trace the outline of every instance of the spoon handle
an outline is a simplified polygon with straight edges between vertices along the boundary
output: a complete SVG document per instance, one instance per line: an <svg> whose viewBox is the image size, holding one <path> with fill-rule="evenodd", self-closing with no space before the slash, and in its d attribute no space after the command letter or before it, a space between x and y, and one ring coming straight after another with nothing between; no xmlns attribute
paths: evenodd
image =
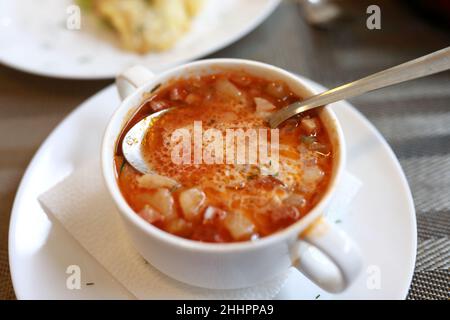
<svg viewBox="0 0 450 320"><path fill-rule="evenodd" d="M313 96L306 100L294 103L278 111L269 119L270 127L275 128L284 121L297 114L311 109L338 101L350 98L368 92L399 83L444 71L450 69L450 46L438 51L385 70L374 74L353 82L346 84Z"/></svg>

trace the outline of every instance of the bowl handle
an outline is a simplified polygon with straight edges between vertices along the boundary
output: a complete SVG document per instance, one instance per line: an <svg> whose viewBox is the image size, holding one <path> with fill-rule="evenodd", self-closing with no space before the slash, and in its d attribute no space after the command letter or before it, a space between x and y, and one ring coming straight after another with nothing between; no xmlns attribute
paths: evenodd
<svg viewBox="0 0 450 320"><path fill-rule="evenodd" d="M362 268L362 260L360 251L356 244L351 240L347 234L333 223L330 223L326 218L322 217L312 223L300 236L294 251L295 255L293 265L313 282L325 290L332 293L337 293L346 289L354 280L358 275Z"/></svg>
<svg viewBox="0 0 450 320"><path fill-rule="evenodd" d="M139 65L135 65L125 70L119 74L116 78L116 85L120 96L122 100L123 100L131 94L138 88L148 82L154 75L150 70L143 66Z"/></svg>

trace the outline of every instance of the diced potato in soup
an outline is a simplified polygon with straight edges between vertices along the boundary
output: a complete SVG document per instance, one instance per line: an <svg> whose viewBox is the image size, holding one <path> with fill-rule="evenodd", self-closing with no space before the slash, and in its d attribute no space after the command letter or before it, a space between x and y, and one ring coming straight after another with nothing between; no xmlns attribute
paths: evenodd
<svg viewBox="0 0 450 320"><path fill-rule="evenodd" d="M247 218L244 214L237 212L228 215L224 220L224 224L230 233L233 238L237 240L244 239L248 239L252 235L255 230L255 227L251 220Z"/></svg>
<svg viewBox="0 0 450 320"><path fill-rule="evenodd" d="M256 106L256 116L262 119L267 120L272 113L276 108L272 103L265 99L259 97L255 97L254 99Z"/></svg>
<svg viewBox="0 0 450 320"><path fill-rule="evenodd" d="M179 196L179 202L185 219L189 221L193 221L200 218L200 211L205 202L206 197L203 191L196 188L192 188L181 192Z"/></svg>
<svg viewBox="0 0 450 320"><path fill-rule="evenodd" d="M145 220L148 222L153 224L157 222L162 221L164 220L164 216L160 213L154 209L147 205L141 210L140 210L138 214Z"/></svg>
<svg viewBox="0 0 450 320"><path fill-rule="evenodd" d="M160 212L163 216L168 218L174 216L174 201L171 194L169 190L164 188L162 189L158 189L151 193L143 193L141 196L142 200L146 202L153 208Z"/></svg>
<svg viewBox="0 0 450 320"><path fill-rule="evenodd" d="M204 211L204 218L203 216L204 222L205 223L212 223L214 220L219 219L224 219L227 215L227 213L223 210L210 206Z"/></svg>
<svg viewBox="0 0 450 320"><path fill-rule="evenodd" d="M314 132L317 128L316 122L314 119L306 118L304 119L302 119L300 123L301 123L302 128L308 133L314 133Z"/></svg>
<svg viewBox="0 0 450 320"><path fill-rule="evenodd" d="M157 174L145 174L145 175L138 177L137 180L140 187L152 189L153 188L173 188L177 186L177 182L174 180L170 178Z"/></svg>
<svg viewBox="0 0 450 320"><path fill-rule="evenodd" d="M140 120L152 113L170 107L174 109L160 117L146 133L142 146L143 156L155 173L142 175L124 160L121 148L117 148L115 159L119 187L128 204L145 221L173 235L196 241L218 242L254 241L282 230L300 220L318 203L328 187L332 171L333 147L320 117L320 111L313 110L292 118L280 126L278 146L279 155L278 166L273 167L271 162L238 164L224 162L174 163L172 156L171 134L179 128L192 133L195 121L201 122L203 130L215 129L224 134L230 129L269 129L267 118L276 111L302 99L283 82L269 80L234 69L202 76L194 76L170 80L145 95L144 103L123 130L125 132Z"/></svg>
<svg viewBox="0 0 450 320"><path fill-rule="evenodd" d="M257 112L262 111L273 111L277 108L274 105L267 100L259 97L255 97L254 99L256 106L256 110Z"/></svg>

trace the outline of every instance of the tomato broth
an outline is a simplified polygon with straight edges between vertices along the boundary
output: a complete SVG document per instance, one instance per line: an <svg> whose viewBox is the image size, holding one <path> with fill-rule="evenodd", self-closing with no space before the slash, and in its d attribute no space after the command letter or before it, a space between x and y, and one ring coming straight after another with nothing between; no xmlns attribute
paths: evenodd
<svg viewBox="0 0 450 320"><path fill-rule="evenodd" d="M194 146L183 163L174 161L174 142L173 133L181 129L195 137L195 126L200 123L203 134L213 128L225 137L229 130L255 130L266 129L269 142L275 135L270 129L267 120L270 115L277 110L302 99L283 82L269 80L238 71L231 71L202 76L196 76L174 80L160 86L150 93L138 112L125 128L124 133L134 124L149 114L168 108L177 107L162 115L147 132L142 147L143 155L155 173L143 175L132 167L124 158L118 146L115 159L119 187L128 204L142 219L167 232L189 239L207 242L229 242L253 240L272 234L298 221L316 205L325 192L330 180L332 168L333 151L328 134L319 116L319 111L313 110L290 119L279 127L277 144L278 156L276 170L271 162L243 163L221 161L210 163L192 161L195 157ZM228 152L225 139L218 148ZM201 142L204 151L208 143L203 135ZM232 146L239 141L234 139Z"/></svg>

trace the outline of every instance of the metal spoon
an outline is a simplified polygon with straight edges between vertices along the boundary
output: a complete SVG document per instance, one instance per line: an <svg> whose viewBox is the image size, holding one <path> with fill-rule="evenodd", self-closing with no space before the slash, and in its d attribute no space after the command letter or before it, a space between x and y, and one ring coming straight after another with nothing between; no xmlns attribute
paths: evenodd
<svg viewBox="0 0 450 320"><path fill-rule="evenodd" d="M269 122L271 128L275 128L285 121L293 116L311 109L356 96L381 88L422 77L450 69L450 47L438 51L385 70L366 77L361 79L335 88L313 96L305 100L294 103L276 112L270 117Z"/></svg>
<svg viewBox="0 0 450 320"><path fill-rule="evenodd" d="M440 72L450 69L450 47L443 49L422 57L402 64L350 83L338 87L313 96L303 101L294 103L274 113L269 119L269 123L272 128L276 128L286 120L296 115L311 109L366 93L377 89ZM127 132L122 143L122 150L125 158L134 168L143 173L153 172L144 158L141 150L142 142L147 131L159 117L174 108L170 108L152 114L140 121Z"/></svg>

